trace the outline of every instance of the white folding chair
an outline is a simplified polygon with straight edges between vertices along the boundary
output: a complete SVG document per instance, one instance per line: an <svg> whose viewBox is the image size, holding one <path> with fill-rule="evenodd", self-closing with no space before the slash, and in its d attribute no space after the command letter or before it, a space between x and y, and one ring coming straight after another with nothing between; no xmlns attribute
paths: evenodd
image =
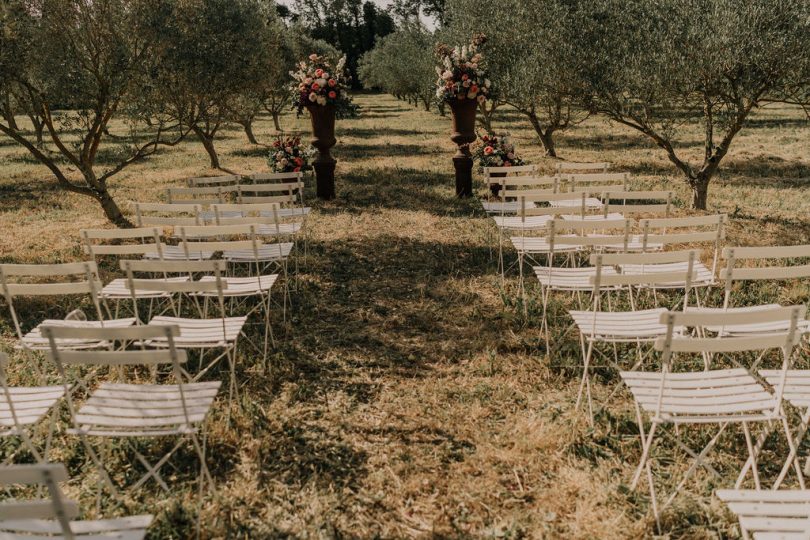
<svg viewBox="0 0 810 540"><path fill-rule="evenodd" d="M516 191L515 195L518 201L520 210L517 216L494 216L493 219L499 231L499 267L503 279L506 270L503 260L504 233L518 232L519 236L510 236L509 241L517 253L516 263L519 267L521 291L523 286L522 262L526 259L536 263L537 256L549 254L548 240L545 235L550 221L558 217L566 217L572 221L597 219L609 224L609 220L623 219L621 215L611 214L605 221L601 215L595 216L588 215L588 208L586 202L589 196L589 192L574 194L568 193L564 194L533 190ZM571 201L570 196L579 196L579 214L572 214L577 208L569 206L553 204L560 201ZM566 251L561 245L556 253L563 253ZM580 251L578 247L571 247L570 252ZM507 188L504 193L513 193Z"/></svg>
<svg viewBox="0 0 810 540"><path fill-rule="evenodd" d="M149 325L178 325L182 334L171 339L174 347L184 350L200 350L200 368L192 378L195 383L222 360L227 359L230 373L229 402L231 404L236 391L235 368L237 346L248 316L228 316L225 303L225 291L228 285L224 277L226 266L225 261L145 261L123 260L120 265L126 276L131 291L142 290L160 290L188 296L196 306L199 318L156 316L149 321ZM136 275L143 273L178 274L188 276L189 280L185 282L159 282L141 279ZM149 341L150 346L161 348L170 347L167 338L157 337ZM207 317L209 303L218 311L218 317ZM132 300L136 310L139 299L133 293ZM194 274L204 274L203 278L195 281ZM213 353L214 357L206 361L206 353ZM201 297L204 301L202 305L198 304Z"/></svg>
<svg viewBox="0 0 810 540"><path fill-rule="evenodd" d="M47 340L41 335L41 326L45 324L87 328L109 327L116 328L129 326L135 323L135 318L111 319L105 320L103 312L110 309L102 309L103 299L99 296L103 287L98 275L98 269L96 263L92 261L55 264L0 264L0 288L9 308L13 325L18 338L17 348L30 352L48 350L49 346ZM90 321L74 316L74 312L64 319L47 319L28 331L24 331L14 299L22 297L41 297L43 296L86 296L91 301L97 320ZM99 341L77 339L64 342L61 346L77 349L94 348L105 345ZM49 282L41 282L45 278Z"/></svg>
<svg viewBox="0 0 810 540"><path fill-rule="evenodd" d="M535 165L525 165L517 167L484 167L484 181L487 188L488 198L482 201L482 205L486 213L504 215L517 213L519 207L513 196L507 197L504 191L530 190L540 192L556 192L558 182L558 178L554 176L537 176Z"/></svg>
<svg viewBox="0 0 810 540"><path fill-rule="evenodd" d="M271 290L279 277L278 273L266 274L269 264L284 275L284 288L282 306L284 320L286 320L286 306L288 297L287 258L291 245L283 252L281 244L262 244L257 232L259 225L253 224L244 225L229 225L194 227L178 227L178 232L183 246L187 249L196 249L202 244L202 249L222 252L223 258L232 266L246 263L255 269L255 273L246 277L232 276L225 276L221 278L225 286L222 293L225 298L232 300L257 300L252 307L248 304L245 316L263 312L264 320L264 346L256 348L263 353L266 364L270 344L273 339L271 327ZM203 298L212 298L218 295L218 290L197 294ZM204 276L201 281L211 281L216 279L212 276ZM231 312L236 308L231 304Z"/></svg>
<svg viewBox="0 0 810 540"><path fill-rule="evenodd" d="M806 540L810 535L810 490L801 489L793 490L736 490L725 489L714 492L738 518L743 538L758 540Z"/></svg>
<svg viewBox="0 0 810 540"><path fill-rule="evenodd" d="M304 185L300 180L295 182L279 183L243 184L237 186L237 202L242 204L275 203L279 205L278 215L282 218L298 218L302 224L311 210L304 205L303 193Z"/></svg>
<svg viewBox="0 0 810 540"><path fill-rule="evenodd" d="M639 220L641 251L652 251L664 247L685 246L689 249L695 248L697 244L710 244L712 248L712 261L710 267L699 261L694 265L698 276L692 283L692 287L708 289L716 283L717 268L722 244L725 237L725 226L727 219L725 215L711 215L682 218L647 218ZM642 272L670 272L682 270L685 263L671 263L645 267L629 264L621 266L622 273L630 274ZM652 291L670 288L682 288L684 283L668 283L651 287ZM701 306L701 299L695 290L696 305Z"/></svg>
<svg viewBox="0 0 810 540"><path fill-rule="evenodd" d="M541 327L545 339L547 355L551 356L550 331L548 321L548 310L551 292L567 292L578 298L580 306L582 302L581 293L593 294L594 288L591 278L596 275L597 267L579 267L575 265L560 267L554 265L555 255L559 253L573 253L587 250L598 249L603 245L628 241L634 220L622 219L595 220L581 219L577 220L556 218L548 222L546 239L547 243L547 261L545 265L532 266L532 269L541 287L541 300L542 304ZM611 268L600 268L605 276L616 272ZM602 292L615 288L611 286L604 286ZM526 304L524 287L524 304ZM598 230L599 234L592 233ZM607 234L611 232L618 234Z"/></svg>
<svg viewBox="0 0 810 540"><path fill-rule="evenodd" d="M66 432L80 438L102 481L116 496L119 491L104 464L100 453L90 443L90 439L125 440L131 442L131 450L146 472L127 489L134 491L152 478L167 494L171 491L159 471L183 445L190 443L200 462L199 482L201 489L206 481L213 484L205 459L205 435L204 424L221 385L220 381L188 382L188 373L180 366L186 362L186 352L176 348L175 341L181 335L178 325L152 324L119 329L81 329L45 326L42 332L50 341L49 357L55 364L63 381L72 426ZM150 366L156 370L161 366L171 366L174 384L146 384L139 382L103 382L93 389L82 381L88 396L82 404L76 403L69 390L71 384L65 368L72 365L113 366L119 368L141 366ZM177 438L176 444L153 463L139 451L134 441L162 437ZM73 351L60 348L59 339L90 339L119 344L107 350L87 351ZM147 349L146 345L160 342L162 350ZM135 348L124 350L131 343Z"/></svg>
<svg viewBox="0 0 810 540"><path fill-rule="evenodd" d="M198 204L135 203L136 223L138 227L156 226L161 227L173 227L181 225L204 225L206 221L203 205ZM188 260L203 260L210 259L214 254L210 252L187 253L178 245L165 245L160 254L145 254L143 258L154 260L177 260L181 261Z"/></svg>
<svg viewBox="0 0 810 540"><path fill-rule="evenodd" d="M145 258L163 260L167 246L161 242L162 230L156 227L129 229L82 229L80 233L85 253L92 256L96 262L100 257L111 256L115 257L140 255ZM108 315L117 319L122 302L130 300L131 293L124 278L115 278L99 292L102 299L115 305L115 312ZM172 309L176 315L178 310L171 294L164 291L136 291L140 298L150 301L147 319L150 318L156 303L168 303L166 309ZM196 253L188 256L196 259L200 254ZM184 281L188 278L180 277L171 279ZM176 251L171 257L177 259L179 255ZM129 240L137 240L137 243L127 242ZM156 279L169 279L165 277Z"/></svg>
<svg viewBox="0 0 810 540"><path fill-rule="evenodd" d="M277 238L275 246L267 249L278 253L282 258L287 259L294 248L297 254L302 253L306 259L308 252L308 234L303 221L299 220L289 221L291 217L283 218L282 213L283 207L277 202L245 203L214 205L212 208L216 215L215 220L215 225L257 225L256 234L263 237ZM299 252L299 241L303 242L303 249ZM298 260L296 256L296 273L298 269Z"/></svg>
<svg viewBox="0 0 810 540"><path fill-rule="evenodd" d="M576 403L578 409L584 394L587 398L591 426L594 416L590 384L590 371L595 353L605 360L607 364L619 370L619 360L616 344L636 344L637 360L629 371L634 371L642 365L645 359L641 344L649 344L666 334L667 327L659 322L661 314L668 310L663 307L641 309L637 308L632 288L653 286L660 283L683 282L682 308L687 310L692 281L697 275L694 269L698 253L694 250L660 253L598 253L591 255L590 260L593 270L589 279L593 292L593 302L590 310L568 310L578 330L583 361L583 372ZM673 262L686 262L686 267L682 271L641 273L631 275L621 274L615 270L623 264L632 263L646 266ZM613 311L611 304L607 304L608 311L603 310L601 291L606 288L609 292L627 288L631 311ZM612 344L614 354L612 359L596 348L597 344ZM603 406L612 396L615 391L602 402ZM679 327L675 330L680 334L684 329Z"/></svg>
<svg viewBox="0 0 810 540"><path fill-rule="evenodd" d="M279 208L279 217L289 217L299 215L308 215L312 208L305 206L304 193L305 184L303 180L304 172L289 172L287 173L257 173L246 176L243 185L272 183L284 185L288 190L292 189L293 193L298 196L298 204L288 208Z"/></svg>
<svg viewBox="0 0 810 540"><path fill-rule="evenodd" d="M761 436L754 446L750 424L761 424L767 427L774 422L782 426L791 452L795 457L795 447L782 404L791 357L799 339L797 323L807 312L803 305L749 312L728 314L711 314L687 312L668 312L661 315L660 323L667 325L667 333L655 341L655 349L662 352L662 368L660 372L622 371L620 375L633 395L642 446L642 455L631 484L634 490L645 470L654 514L660 529L660 514L674 499L701 465L716 476L718 472L706 462L706 457L729 425L741 425L745 437L748 459L736 481L735 488L740 488L750 470L756 489L761 489L757 458L766 439ZM659 507L650 461L656 434L667 425L675 426L675 432L668 434L694 461L663 505ZM782 363L779 377L771 393L746 368L714 369L705 365L706 355L730 355L749 352L761 355L770 350L780 350ZM703 328L720 323L739 324L770 323L776 321L791 321L786 331L751 337L694 337L681 334L681 328ZM693 451L680 439L686 425L699 426L715 423L720 427L701 451ZM687 355L703 354L704 369L699 371L674 372L673 367L675 356ZM803 488L803 475L796 459L791 464ZM645 432L642 414L649 416L650 428Z"/></svg>
<svg viewBox="0 0 810 540"><path fill-rule="evenodd" d="M3 465L10 463L15 457L20 449L24 448L30 452L37 462L46 462L49 451L56 422L56 404L63 395L63 388L59 386L21 387L15 387L9 386L6 373L9 358L4 354L0 352L0 385L2 385L2 395L0 395L0 439L19 437L22 444L18 450L10 453L4 460ZM41 454L33 443L30 431L51 411L44 450Z"/></svg>
<svg viewBox="0 0 810 540"><path fill-rule="evenodd" d="M78 503L67 498L57 484L66 482L70 479L63 464L44 464L0 466L0 485L8 488L12 486L40 486L45 488L49 498L37 499L14 499L0 502L0 537L7 540L101 540L105 539L142 540L153 520L152 515L137 515L111 519L89 520L74 520L79 514Z"/></svg>
<svg viewBox="0 0 810 540"><path fill-rule="evenodd" d="M674 192L670 191L606 191L601 196L603 204L603 212L605 216L613 212L625 215L634 215L639 214L660 216L668 219L672 213Z"/></svg>
<svg viewBox="0 0 810 540"><path fill-rule="evenodd" d="M796 260L810 260L810 245L790 246L728 247L723 250L723 257L726 261L725 267L721 269L719 278L724 287L723 308L704 308L708 311L729 311L751 309L750 307L734 307L733 295L735 290L735 284L742 285L749 282L762 283L762 282L777 283L794 280L802 280L810 278L810 264L792 264ZM747 334L769 332L779 329L761 325L738 327L725 325L710 330L739 335ZM799 321L799 331L805 335L810 334L810 320ZM747 265L740 268L740 264ZM742 296L738 291L737 296Z"/></svg>

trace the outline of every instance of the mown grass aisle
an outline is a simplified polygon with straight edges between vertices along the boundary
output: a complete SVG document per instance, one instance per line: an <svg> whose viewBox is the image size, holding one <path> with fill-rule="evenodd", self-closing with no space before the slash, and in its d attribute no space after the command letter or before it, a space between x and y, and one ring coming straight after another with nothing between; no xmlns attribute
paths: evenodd
<svg viewBox="0 0 810 540"><path fill-rule="evenodd" d="M307 186L313 210L308 260L302 262L287 325L275 316L274 327L279 346L265 374L247 346L239 363L240 407L227 425L222 403L209 429L209 462L218 488L203 510L204 536L237 538L308 537L555 537L604 538L645 536L653 530L645 495L626 489L640 450L632 407L623 391L599 417L594 431L574 408L578 383L578 342L570 335L553 358L546 358L535 303L527 320L515 302L515 275L502 286L497 270L496 232L475 201L454 198L448 119L410 107L389 96L359 96L362 118L338 122L337 200L326 203L313 201L314 185ZM734 215L727 243L798 243L810 241L806 179L810 170L803 154L810 140L785 110L763 110L729 159L729 170L710 194L713 210ZM0 138L0 261L53 262L81 260L78 229L106 225L93 203L50 189L47 172L26 160L23 151ZM570 160L611 161L636 175L638 186L675 188L688 201L677 174L658 153L626 131L597 119L559 138L560 153ZM165 188L204 171L205 157L196 141L191 141L127 170L113 190L120 201L157 201ZM186 537L192 529L193 489L180 490L170 498L158 493L127 504L128 510L159 513L153 538ZM720 509L683 497L669 511L665 528L688 538L728 533L735 522ZM265 170L266 147L248 145L240 131L231 129L218 144L224 166L241 173ZM550 172L554 162L542 158L539 145L514 112L504 110L496 120L497 129L513 133L521 155ZM79 471L85 457L62 439L55 456ZM0 307L3 349L10 349L12 332L5 307ZM617 376L608 374L595 385L597 400L612 392ZM272 121L265 117L255 128L259 141L271 142ZM559 330L568 325L561 305L555 304L553 324ZM289 129L307 130L308 119L284 118ZM32 320L58 307L31 303ZM792 291L783 303L802 298L806 291Z"/></svg>

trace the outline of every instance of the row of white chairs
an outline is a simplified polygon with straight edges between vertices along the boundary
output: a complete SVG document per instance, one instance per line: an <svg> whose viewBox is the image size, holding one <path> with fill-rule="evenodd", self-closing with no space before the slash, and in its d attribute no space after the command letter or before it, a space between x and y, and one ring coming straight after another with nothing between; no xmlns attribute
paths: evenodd
<svg viewBox="0 0 810 540"><path fill-rule="evenodd" d="M591 294L591 308L568 310L580 335L583 369L576 407L586 395L592 424L593 414L589 374L600 343L614 350L598 354L606 366L615 368L633 396L643 453L631 483L634 488L646 475L653 513L660 529L660 515L700 468L723 479L706 458L723 433L739 426L745 439L747 457L732 488L715 492L738 517L745 538L807 538L810 533L810 492L805 486L798 456L810 419L810 371L793 367L801 352L802 337L810 334L805 306L737 305L733 298L746 296L739 290L748 282L769 283L810 278L810 265L795 262L810 259L810 246L727 247L721 251L725 216L671 219L672 192L625 192L605 189L601 195L583 189L572 204L570 193L559 193L559 179L512 176L511 180L491 179L499 184L500 205L490 208L501 230L522 230L516 250L525 252L528 243L547 256L547 264L534 267L545 303L553 290ZM665 434L694 461L662 503L656 492L652 454L667 425L675 428ZM788 449L772 487L780 487L792 470L800 489L764 491L758 465L766 442L774 430L781 432ZM689 302L695 287L717 285L723 288L721 307L703 307ZM718 428L701 450L689 449L683 436L686 425L698 430L714 424ZM554 267L553 253L590 251L590 267ZM675 307L658 307L657 297L651 310L637 305L641 291L668 290ZM702 243L714 244L714 255L710 270L700 262L701 250L666 251L666 247L696 247ZM631 223L621 218L634 213L654 215L666 212L664 218L641 219L631 239ZM638 353L630 362L616 354L616 344L635 344ZM655 359L642 351L644 343L658 353L661 371L642 370ZM564 215L557 209L562 205L578 206L579 215ZM791 430L787 404L798 412L799 423ZM777 351L775 367L762 369L772 350ZM626 292L631 311L615 310ZM702 227L700 231L677 231L678 225ZM740 489L749 475L756 489ZM701 369L695 372L688 358L696 356ZM726 264L716 273L720 253ZM760 436L754 439L753 426L761 426ZM611 399L600 398L602 408ZM611 204L617 198L625 204Z"/></svg>

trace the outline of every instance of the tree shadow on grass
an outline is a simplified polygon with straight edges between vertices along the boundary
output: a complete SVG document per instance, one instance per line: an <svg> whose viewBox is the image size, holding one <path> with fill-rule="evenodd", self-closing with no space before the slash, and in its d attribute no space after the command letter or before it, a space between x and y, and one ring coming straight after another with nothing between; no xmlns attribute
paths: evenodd
<svg viewBox="0 0 810 540"><path fill-rule="evenodd" d="M338 177L338 197L337 202L322 209L325 213L344 211L360 214L376 207L414 211L423 211L442 216L472 216L481 211L480 204L475 198L459 199L449 194L447 188L454 186L454 178L450 173L445 174L409 168L389 168L358 169Z"/></svg>
<svg viewBox="0 0 810 540"><path fill-rule="evenodd" d="M388 143L384 144L364 144L342 145L335 154L340 158L349 160L373 157L392 157L434 155L440 155L441 152L424 145L414 144L399 144Z"/></svg>
<svg viewBox="0 0 810 540"><path fill-rule="evenodd" d="M797 160L789 160L776 156L759 156L751 158L735 158L721 165L720 178L727 184L754 187L777 188L810 188L810 163Z"/></svg>
<svg viewBox="0 0 810 540"><path fill-rule="evenodd" d="M367 139L375 139L389 137L411 137L417 134L411 129L402 129L382 127L364 128L356 127L338 129L337 134L338 137L349 137ZM420 131L420 134L440 133L438 131ZM364 144L361 148L365 146Z"/></svg>

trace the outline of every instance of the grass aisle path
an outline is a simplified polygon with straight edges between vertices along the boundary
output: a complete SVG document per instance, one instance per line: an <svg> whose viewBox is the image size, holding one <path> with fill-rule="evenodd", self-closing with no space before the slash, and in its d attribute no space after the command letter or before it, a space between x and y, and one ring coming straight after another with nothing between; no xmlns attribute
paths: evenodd
<svg viewBox="0 0 810 540"><path fill-rule="evenodd" d="M590 445L568 420L575 381L554 376L540 357L542 339L536 327L522 323L502 301L494 258L492 232L476 201L458 201L453 197L448 122L431 114L414 111L391 99L377 97L363 101L363 119L341 123L338 147L338 201L323 205L313 223L311 258L300 292L294 294L295 334L259 408L265 421L251 426L257 445L243 483L235 483L222 500L253 501L267 513L251 519L249 508L233 508L233 520L256 532L266 527L282 531L393 537L438 533L442 535L511 535L547 533L603 536L627 526L626 509L609 500L616 492L605 488L619 463L611 459L597 467L575 457L573 449Z"/></svg>

